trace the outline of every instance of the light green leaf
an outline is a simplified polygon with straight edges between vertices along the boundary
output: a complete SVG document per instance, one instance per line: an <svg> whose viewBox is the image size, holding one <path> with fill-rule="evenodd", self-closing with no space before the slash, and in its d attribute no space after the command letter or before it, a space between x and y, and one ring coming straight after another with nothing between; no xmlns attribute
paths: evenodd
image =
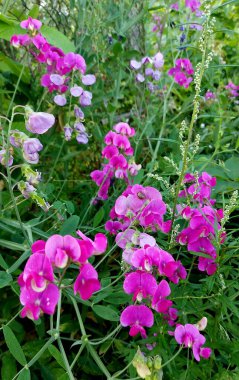
<svg viewBox="0 0 239 380"><path fill-rule="evenodd" d="M72 42L63 34L54 28L44 25L43 27L42 25L41 31L42 35L47 39L49 43L59 48L60 48L66 53L75 51L75 47L73 42Z"/></svg>
<svg viewBox="0 0 239 380"><path fill-rule="evenodd" d="M6 344L7 345L9 350L15 359L23 366L27 364L26 358L24 353L15 335L12 331L10 327L6 326L3 326L3 332Z"/></svg>
<svg viewBox="0 0 239 380"><path fill-rule="evenodd" d="M117 312L117 311L108 306L96 305L97 306L93 306L93 311L99 316L103 319L111 321L119 321L119 316Z"/></svg>

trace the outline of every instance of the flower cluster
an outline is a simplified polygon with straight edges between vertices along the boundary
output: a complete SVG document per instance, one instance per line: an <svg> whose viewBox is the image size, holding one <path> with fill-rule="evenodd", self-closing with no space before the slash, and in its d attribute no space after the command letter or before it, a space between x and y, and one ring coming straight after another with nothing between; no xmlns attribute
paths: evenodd
<svg viewBox="0 0 239 380"><path fill-rule="evenodd" d="M21 317L27 317L34 320L38 319L42 313L53 314L59 299L59 290L65 271L71 263L77 264L80 270L79 274L73 286L75 295L78 292L83 300L89 299L95 291L101 288L97 272L87 259L91 256L104 253L107 246L107 240L104 234L96 234L94 241L85 236L81 231L77 232L81 239L75 238L69 235L64 236L58 235L51 236L46 242L42 240L36 241L32 246L32 253L25 266L23 273L19 276L18 280L21 290L20 301L23 306L21 313ZM64 270L58 278L54 272L57 268L57 273L62 269Z"/></svg>
<svg viewBox="0 0 239 380"><path fill-rule="evenodd" d="M43 36L39 31L41 27L41 22L35 19L30 18L20 23L22 29L27 29L29 33L24 35L14 35L11 39L11 44L16 47L24 46L29 51L36 61L38 63L42 66L45 72L41 78L41 85L46 88L47 88L50 93L54 93L53 100L55 104L61 107L65 106L67 103L67 95L71 99L70 104L72 103L72 98L76 98L78 103L81 107L85 107L91 105L92 93L84 88L94 84L96 80L95 76L91 74L85 75L86 69L86 64L84 59L80 54L76 54L72 52L65 54L62 49L52 46ZM79 131L75 126L75 133L77 142L85 144L88 140L83 125ZM69 140L74 130L66 124L65 131L66 140ZM77 106L78 114L75 116L80 119L81 124L85 116L84 115L80 108ZM81 82L79 86L77 82L79 78Z"/></svg>
<svg viewBox="0 0 239 380"><path fill-rule="evenodd" d="M207 326L200 328L200 325L196 325L188 324L183 325L179 324L176 328L174 332L174 336L176 341L181 345L182 345L186 348L192 348L194 358L198 361L200 361L200 357L207 359L210 357L211 353L211 349L207 347L203 347L206 341L205 337L199 332ZM205 317L201 320L206 319Z"/></svg>
<svg viewBox="0 0 239 380"><path fill-rule="evenodd" d="M144 57L139 61L133 59L130 61L130 65L131 69L137 71L136 77L136 81L141 83L145 81L147 77L147 83L148 89L152 92L153 92L159 87L154 83L157 83L159 80L161 76L161 72L159 70L163 67L164 63L164 58L161 52L159 52L153 57Z"/></svg>
<svg viewBox="0 0 239 380"><path fill-rule="evenodd" d="M164 278L157 284L157 277L161 276L165 277L170 281L176 284L182 279L186 279L186 271L180 261L175 261L172 255L162 249L157 245L154 237L145 232L141 232L141 229L148 231L153 231L160 230L163 232L168 232L170 228L171 222L163 222L163 216L166 212L166 206L159 191L152 187L144 187L140 185L136 185L128 187L116 201L114 208L110 211L111 218L117 220L111 220L106 223L106 230L113 234L117 233L116 240L116 244L123 249L123 262L128 271L125 278L123 286L125 293L132 294L132 301L141 303L128 306L122 313L120 321L123 326L130 326L130 335L134 336L140 333L143 338L147 337L144 327L151 327L154 322L153 310L161 314L164 320L168 321L169 325L173 326L177 317L177 310L172 307L172 301L167 299L171 292L169 284Z"/></svg>
<svg viewBox="0 0 239 380"><path fill-rule="evenodd" d="M188 221L188 226L179 233L176 240L183 245L187 245L187 250L195 252L202 253L203 255L199 257L198 269L201 271L206 271L208 275L212 275L217 269L217 265L216 261L217 257L217 253L213 243L217 236L218 232L221 228L220 221L223 217L223 210L214 209L215 200L211 198L212 187L216 186L216 178L211 176L204 171L201 176L197 179L191 174L185 174L184 184L188 186L178 195L181 197L188 197L189 199L196 207L192 207L184 205L179 205L178 207L179 215ZM221 233L221 242L225 241L225 233Z"/></svg>
<svg viewBox="0 0 239 380"><path fill-rule="evenodd" d="M185 88L188 88L193 79L193 78L190 76L194 74L194 70L191 63L189 59L185 59L183 58L181 59L177 59L175 63L175 67L171 68L168 72L168 75L173 76L176 83L177 83Z"/></svg>
<svg viewBox="0 0 239 380"><path fill-rule="evenodd" d="M186 8L190 8L191 12L195 13L197 12L201 5L200 1L196 0L185 0L185 6ZM177 1L176 3L175 3L171 5L171 9L178 11L179 9L179 5Z"/></svg>
<svg viewBox="0 0 239 380"><path fill-rule="evenodd" d="M208 101L212 101L216 99L216 94L213 92L209 90L207 90L207 92L205 94L205 100Z"/></svg>
<svg viewBox="0 0 239 380"><path fill-rule="evenodd" d="M134 151L130 143L129 138L135 135L135 130L126 123L120 122L114 126L112 130L107 133L104 139L106 146L102 151L102 157L109 161L107 164L103 164L103 170L96 170L91 173L91 178L100 188L98 192L98 198L104 200L108 198L108 193L111 182L113 177L118 178L124 179L128 184L130 181L130 176L136 176L142 165L136 165L132 157L127 161L127 156L133 157Z"/></svg>
<svg viewBox="0 0 239 380"><path fill-rule="evenodd" d="M155 14L152 15L153 21L154 23L152 28L152 32L157 33L155 34L159 37L162 35L164 26L162 22L161 17Z"/></svg>
<svg viewBox="0 0 239 380"><path fill-rule="evenodd" d="M229 94L230 98L235 99L239 97L239 85L235 85L232 81L229 81L228 85L225 86L225 87L229 92ZM238 103L238 100L237 101Z"/></svg>

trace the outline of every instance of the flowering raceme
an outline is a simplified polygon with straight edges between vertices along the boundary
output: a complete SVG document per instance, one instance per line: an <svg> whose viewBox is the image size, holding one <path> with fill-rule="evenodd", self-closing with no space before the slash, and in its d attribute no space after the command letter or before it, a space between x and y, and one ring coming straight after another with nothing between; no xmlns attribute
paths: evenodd
<svg viewBox="0 0 239 380"><path fill-rule="evenodd" d="M85 107L91 105L92 93L88 91L88 87L94 84L96 80L95 76L91 74L85 75L86 69L86 64L84 59L80 54L76 54L72 52L65 54L62 49L52 46L42 35L39 31L42 25L39 20L30 18L20 23L21 27L28 30L29 34L12 36L11 43L15 48L26 47L28 51L33 57L38 64L40 64L45 72L41 78L41 85L46 88L53 94L53 102L60 107L65 106L68 102L68 97L73 105L73 99L77 100L76 109L79 109L78 114L75 113L77 119L76 122L82 123L84 119L84 114L78 106ZM27 129L38 134L44 133L50 126L52 120L48 119L41 113L42 124L39 120L40 116L38 112L37 126L35 128L35 115L31 115L27 124ZM78 143L86 144L88 141L88 136L84 130L78 130L75 124L73 129L71 126L66 125L64 129L66 141L71 139L73 132ZM78 79L81 79L81 85L78 84Z"/></svg>
<svg viewBox="0 0 239 380"><path fill-rule="evenodd" d="M141 168L141 165L136 165L133 158L128 160L127 160L126 156L133 156L134 151L130 143L129 138L135 135L135 130L126 123L120 122L113 127L113 132L112 130L108 132L104 139L106 146L102 151L102 156L109 162L103 165L103 170L96 170L91 173L91 178L100 188L97 195L98 199L104 200L108 198L108 193L113 177L123 179L126 183L130 184L130 177L136 176L138 172Z"/></svg>
<svg viewBox="0 0 239 380"><path fill-rule="evenodd" d="M23 273L19 276L18 281L21 289L20 298L20 303L24 306L21 312L21 317L27 317L34 320L38 319L42 313L50 314L54 314L59 298L59 289L61 285L61 275L58 279L54 271L56 269L66 269L72 262L79 266L80 272L73 286L75 294L79 293L82 299L86 300L90 298L95 291L99 290L101 286L98 277L98 273L88 261L89 257L95 254L100 254L104 253L107 247L107 240L104 234L97 234L94 241L85 236L81 231L77 231L83 239L78 239L68 235L64 236L58 235L51 236L46 242L42 240L36 241L31 247L32 253L25 266Z"/></svg>
<svg viewBox="0 0 239 380"><path fill-rule="evenodd" d="M188 226L179 233L177 237L178 242L183 245L187 245L187 250L208 255L208 257L199 256L198 270L202 271L206 271L208 275L214 274L217 269L217 265L216 261L217 257L217 253L213 243L217 235L221 228L220 221L223 217L223 210L218 210L213 207L215 200L210 198L212 189L216 184L216 178L211 176L204 171L201 176L197 179L191 174L186 174L184 179L185 189L179 193L179 197L186 197L192 201L192 207L179 205L178 207L179 215L188 221ZM221 233L221 244L225 239L225 233Z"/></svg>
<svg viewBox="0 0 239 380"><path fill-rule="evenodd" d="M149 56L144 57L139 61L132 59L130 62L130 68L136 71L137 71L136 77L136 81L141 83L145 81L147 78L147 85L148 89L152 92L154 92L158 87L156 83L160 80L161 74L159 70L163 67L164 63L164 58L161 52L159 52L153 57L147 57Z"/></svg>
<svg viewBox="0 0 239 380"><path fill-rule="evenodd" d="M106 229L112 234L116 234L116 244L124 250L122 256L124 265L128 270L123 285L124 292L132 295L132 300L141 304L129 306L121 313L121 324L124 326L130 326L130 335L134 336L140 333L143 338L146 338L146 332L144 328L153 326L153 314L151 309L162 315L162 320L167 321L170 326L174 326L177 318L177 310L173 307L173 302L167 298L171 292L170 286L166 279L162 279L158 284L157 279L160 276L164 276L170 281L176 284L182 279L186 278L187 273L180 261L176 261L170 253L165 251L158 246L154 237L148 233L159 230L167 234L171 226L171 221L164 221L163 217L166 212L166 206L159 191L152 187L144 187L140 185L134 185L128 187L116 201L114 207L109 214L113 220L106 222Z"/></svg>

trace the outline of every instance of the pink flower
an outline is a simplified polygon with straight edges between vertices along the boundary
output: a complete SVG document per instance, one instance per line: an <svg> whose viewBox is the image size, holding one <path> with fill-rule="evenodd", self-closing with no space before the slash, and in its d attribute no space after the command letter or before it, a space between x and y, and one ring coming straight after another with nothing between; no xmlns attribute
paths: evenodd
<svg viewBox="0 0 239 380"><path fill-rule="evenodd" d="M126 274L126 277L124 281L123 288L126 294L133 294L133 301L137 300L137 301L141 302L143 298L146 298L153 295L155 292L157 288L157 283L153 275L150 274L145 272L140 271L136 271L128 274Z"/></svg>
<svg viewBox="0 0 239 380"><path fill-rule="evenodd" d="M55 119L54 115L48 113L42 112L30 112L28 115L26 125L26 129L29 131L33 133L39 134L43 134L49 130L54 124L55 123Z"/></svg>
<svg viewBox="0 0 239 380"><path fill-rule="evenodd" d="M146 338L146 332L144 328L145 327L152 327L153 323L154 323L154 319L152 311L146 306L144 305L131 305L127 307L126 308L122 313L120 319L121 325L125 327L130 326L130 330L129 334L130 336L134 336L138 334L139 333L141 334L142 338Z"/></svg>
<svg viewBox="0 0 239 380"><path fill-rule="evenodd" d="M185 0L185 6L191 9L192 12L196 12L201 5L200 1L196 0Z"/></svg>
<svg viewBox="0 0 239 380"><path fill-rule="evenodd" d="M161 68L164 64L164 60L163 55L161 52L158 52L153 58L153 64L156 69L157 69Z"/></svg>
<svg viewBox="0 0 239 380"><path fill-rule="evenodd" d="M81 256L81 252L80 247L76 239L70 235L62 236L57 234L52 236L48 239L46 243L45 250L46 255L55 266L59 268L64 268L67 264L69 259L77 262Z"/></svg>
<svg viewBox="0 0 239 380"><path fill-rule="evenodd" d="M86 300L90 298L94 292L98 291L101 287L100 283L98 279L98 274L91 264L87 263L81 267L80 272L74 284L74 294L79 293L82 299Z"/></svg>
<svg viewBox="0 0 239 380"><path fill-rule="evenodd" d="M21 22L20 24L21 28L26 29L27 29L33 32L34 31L39 30L41 28L42 24L39 20L35 19L32 19L30 16L28 19Z"/></svg>
<svg viewBox="0 0 239 380"><path fill-rule="evenodd" d="M18 282L21 287L25 285L27 289L31 289L37 292L41 292L45 290L47 286L48 282L53 282L54 278L53 269L50 260L42 253L35 253L31 255L26 264L23 273L19 277Z"/></svg>
<svg viewBox="0 0 239 380"><path fill-rule="evenodd" d="M59 292L58 287L54 284L49 284L45 290L41 293L33 291L32 289L28 289L25 287L21 288L20 301L23 306L24 306L21 312L21 317L27 317L31 319L36 320L40 317L41 312L51 315L54 314L56 305L57 305L59 298Z"/></svg>
<svg viewBox="0 0 239 380"><path fill-rule="evenodd" d="M176 341L180 344L185 346L186 347L192 348L194 357L198 361L200 361L200 356L206 359L210 357L211 353L211 349L210 348L202 347L206 340L204 336L200 333L196 326L190 324L186 324L185 326L182 325L178 325L175 330L174 335Z"/></svg>
<svg viewBox="0 0 239 380"><path fill-rule="evenodd" d="M105 235L101 233L97 233L95 236L95 237L94 241L89 238L83 234L79 229L77 232L77 233L83 240L89 242L92 246L92 254L97 255L103 254L106 251L107 247L107 239Z"/></svg>
<svg viewBox="0 0 239 380"><path fill-rule="evenodd" d="M152 299L152 308L156 310L156 311L160 313L167 313L170 307L174 303L170 300L167 300L166 297L170 295L171 291L170 287L167 281L166 280L162 280L157 287Z"/></svg>

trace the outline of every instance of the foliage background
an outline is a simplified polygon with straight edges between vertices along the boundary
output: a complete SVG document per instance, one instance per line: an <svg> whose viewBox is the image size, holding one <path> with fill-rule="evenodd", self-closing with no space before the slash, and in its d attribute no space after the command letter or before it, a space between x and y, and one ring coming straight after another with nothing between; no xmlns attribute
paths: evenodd
<svg viewBox="0 0 239 380"><path fill-rule="evenodd" d="M27 64L14 99L16 104L28 104L34 109L56 112L50 100L39 85L39 72L27 62L29 58L9 45L9 37L19 30L18 23L29 15L39 18L45 26L44 35L53 43L67 51L74 50L85 57L89 72L95 73L98 78L93 90L93 105L86 112L87 127L91 135L89 145L83 146L74 142L63 143L62 127L64 123L64 115L59 113L56 129L41 139L45 147L38 166L44 177L40 190L52 206L47 215L28 200L22 198L16 194L18 206L25 229L32 239L46 238L54 233L74 233L79 226L86 234L104 232L104 224L115 200L125 186L119 182L115 183L109 199L103 204L89 206L97 190L88 176L91 171L100 167L103 136L118 120L127 120L138 131L135 139L136 163L140 162L143 168L137 177L137 183L154 185L161 191L166 201L171 202L170 195L163 183L149 178L146 173L157 173L171 184L177 179L176 170L165 161L164 156L171 157L180 167L181 159L178 138L178 133L182 120L190 120L193 104L194 89L185 90L172 83L166 73L178 56L189 57L195 66L200 60L200 53L197 46L200 32L189 30L186 18L170 10L169 5L173 1L87 0L55 1L18 1L4 1L1 6L0 23L1 50L0 55L0 112L6 115L23 64ZM195 268L194 259L180 248L184 265L191 270L189 279L179 287L173 287L173 299L181 312L181 321L194 323L204 315L208 317L207 342L215 352L210 360L197 363L184 351L164 369L164 378L174 380L213 379L224 380L239 379L238 284L238 210L235 209L227 226L228 240L221 250L219 271L213 277L207 277ZM200 113L195 130L201 137L200 149L192 164L191 170L206 171L218 178L215 192L218 208L227 205L232 191L239 188L239 119L238 114L239 106L230 99L224 87L230 80L239 85L238 64L239 5L237 1L213 1L212 6L216 24L214 36L214 49L216 54L204 77ZM3 326L19 313L18 288L16 280L28 255L23 235L15 216L6 184L0 180L0 201L1 209L0 228L1 304L0 321ZM113 239L109 237L113 249L100 266L100 277L104 290L87 302L78 299L87 331L94 338L104 339L105 333L114 330L118 323L120 310L130 299L122 291L122 279L120 251L114 245ZM120 370L131 361L139 344L144 348L145 342L129 339L127 330L123 329L110 339L97 346L98 353L111 373ZM165 67L158 95L151 95L144 86L135 84L134 77L129 68L129 59L154 54L159 50L165 55ZM27 362L44 346L49 328L49 318L42 318L38 323L22 319L17 316L9 325L21 346ZM68 379L59 350L52 344L31 368L31 379ZM60 329L68 359L71 363L79 349L71 344L80 339L78 324L68 296L64 296ZM151 332L160 333L160 337L151 335L148 341L158 343L150 355L160 355L165 363L177 350L175 340L167 338L159 320ZM0 344L1 378L5 380L11 380L22 367L7 346L1 333ZM75 364L74 373L77 379L106 378L85 349ZM152 13L161 16L165 26L163 36L160 40L152 31ZM217 102L206 103L203 97L208 88L217 93ZM180 44L180 27L185 23L187 38L184 45ZM121 376L134 379L136 373L132 366ZM24 131L24 123L21 117L14 122L14 127ZM159 233L157 237L161 245L166 247L167 241ZM15 171L14 178L15 184L20 178L20 172ZM171 90L167 96L163 90L165 85ZM175 247L171 252L177 254L179 249ZM115 285L111 283L119 277ZM11 267L9 275L6 270Z"/></svg>

